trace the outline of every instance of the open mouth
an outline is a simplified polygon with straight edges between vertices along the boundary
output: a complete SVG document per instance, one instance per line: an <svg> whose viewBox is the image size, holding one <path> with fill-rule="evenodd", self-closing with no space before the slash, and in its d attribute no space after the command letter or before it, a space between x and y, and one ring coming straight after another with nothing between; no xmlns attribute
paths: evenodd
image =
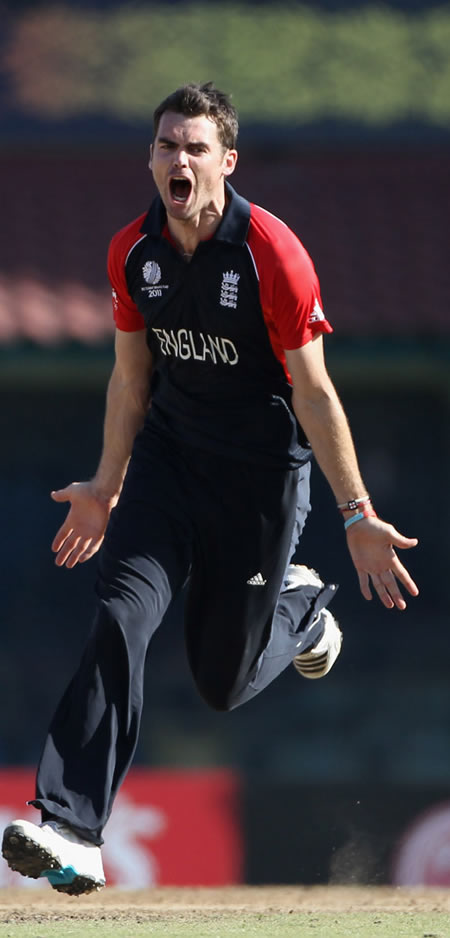
<svg viewBox="0 0 450 938"><path fill-rule="evenodd" d="M173 201L180 203L185 203L188 199L190 195L192 187L190 180L185 177L172 177L170 181L170 191Z"/></svg>

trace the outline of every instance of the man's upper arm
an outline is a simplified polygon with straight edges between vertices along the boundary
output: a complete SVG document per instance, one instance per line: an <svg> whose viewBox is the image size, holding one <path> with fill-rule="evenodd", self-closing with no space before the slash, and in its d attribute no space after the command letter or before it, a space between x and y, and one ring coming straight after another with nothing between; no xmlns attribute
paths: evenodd
<svg viewBox="0 0 450 938"><path fill-rule="evenodd" d="M257 206L252 205L251 220L248 237L248 244L258 276L260 301L272 344L277 355L284 349L295 349L308 343L318 333L329 333L333 331L323 312L319 281L313 262L305 247L294 232L279 219Z"/></svg>
<svg viewBox="0 0 450 938"><path fill-rule="evenodd" d="M320 397L332 387L332 383L327 371L324 358L322 335L317 334L313 339L299 348L285 351L287 366L291 377L295 395L301 400L313 401Z"/></svg>
<svg viewBox="0 0 450 938"><path fill-rule="evenodd" d="M126 262L132 250L143 238L140 229L144 215L140 217L119 231L112 239L109 246L107 263L108 275L112 289L113 314L116 325L121 331L139 331L144 328L145 324L143 317L129 293L126 275Z"/></svg>
<svg viewBox="0 0 450 938"><path fill-rule="evenodd" d="M128 384L133 383L150 383L152 368L152 357L147 342L146 329L130 332L116 329L115 340L115 369L120 375L123 382Z"/></svg>

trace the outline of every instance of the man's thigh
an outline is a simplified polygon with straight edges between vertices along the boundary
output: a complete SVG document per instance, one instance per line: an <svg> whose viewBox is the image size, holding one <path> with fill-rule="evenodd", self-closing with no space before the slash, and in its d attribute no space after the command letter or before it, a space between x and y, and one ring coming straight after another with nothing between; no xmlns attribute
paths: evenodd
<svg viewBox="0 0 450 938"><path fill-rule="evenodd" d="M165 456L164 448L146 453L146 458L132 457L118 504L112 513L99 558L97 594L115 616L119 616L129 628L143 629L144 624L152 633L159 624L171 600L182 587L188 576L191 562L191 535L189 521L183 510L183 499L180 494L180 468L175 470L173 461Z"/></svg>
<svg viewBox="0 0 450 938"><path fill-rule="evenodd" d="M226 709L230 693L251 670L269 638L272 620L290 553L296 516L298 471L263 471L256 467L244 467L236 462L234 472L227 463L216 478L216 506L210 505L209 517L203 520L193 561L186 608L186 639L189 662L200 693L215 707Z"/></svg>

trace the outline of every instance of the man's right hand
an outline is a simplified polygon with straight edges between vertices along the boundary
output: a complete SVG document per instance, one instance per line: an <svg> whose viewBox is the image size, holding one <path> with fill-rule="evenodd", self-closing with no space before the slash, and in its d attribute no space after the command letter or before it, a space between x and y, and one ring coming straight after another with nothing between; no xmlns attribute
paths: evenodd
<svg viewBox="0 0 450 938"><path fill-rule="evenodd" d="M70 509L64 523L58 531L52 543L52 549L56 554L55 563L59 566L65 566L72 569L78 562L83 563L92 557L99 549L103 540L111 510L117 500L104 498L96 493L92 482L75 482L60 490L51 492L51 497L57 502L70 502Z"/></svg>

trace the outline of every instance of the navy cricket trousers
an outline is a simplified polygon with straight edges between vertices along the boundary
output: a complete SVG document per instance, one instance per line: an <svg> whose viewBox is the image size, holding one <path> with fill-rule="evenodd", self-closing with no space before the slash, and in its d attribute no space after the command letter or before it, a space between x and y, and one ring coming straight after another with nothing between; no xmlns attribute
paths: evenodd
<svg viewBox="0 0 450 938"><path fill-rule="evenodd" d="M99 558L95 620L79 667L59 705L50 726L38 770L35 805L43 814L65 820L83 837L101 845L103 828L110 814L114 799L131 763L137 742L143 702L145 661L149 643L173 598L187 584L185 611L185 638L188 660L196 686L207 703L218 710L229 710L252 698L270 683L291 661L300 648L311 644L318 634L317 614L333 596L335 587L299 587L283 592L283 581L288 562L309 510L309 467L288 471L264 468L196 450L147 429L137 438L119 503L113 511Z"/></svg>

